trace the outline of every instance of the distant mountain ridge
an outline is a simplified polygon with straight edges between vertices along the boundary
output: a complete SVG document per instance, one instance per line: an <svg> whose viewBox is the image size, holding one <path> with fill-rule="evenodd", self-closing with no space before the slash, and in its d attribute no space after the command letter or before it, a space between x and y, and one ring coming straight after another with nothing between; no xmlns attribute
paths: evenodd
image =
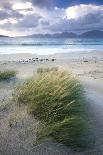
<svg viewBox="0 0 103 155"><path fill-rule="evenodd" d="M103 38L103 31L99 30L91 30L93 31L88 31L81 34L77 34L72 32L65 32L50 34L34 34L26 36L23 37L34 38ZM0 37L8 37L10 36L0 35Z"/></svg>
<svg viewBox="0 0 103 155"><path fill-rule="evenodd" d="M80 37L91 38L103 38L103 31L97 30L91 30L93 31L89 31L81 34Z"/></svg>
<svg viewBox="0 0 103 155"><path fill-rule="evenodd" d="M61 38L66 38L70 37L71 38L77 37L78 36L74 33L70 32L71 33L67 32L62 32L62 33L48 34L34 34L27 37L43 38L58 38L63 37Z"/></svg>
<svg viewBox="0 0 103 155"><path fill-rule="evenodd" d="M88 31L83 33L79 35L75 33L71 32L66 32L51 34L35 34L27 36L27 37L42 38L103 38L103 31L97 30L91 30L93 31Z"/></svg>
<svg viewBox="0 0 103 155"><path fill-rule="evenodd" d="M0 35L0 37L8 37L10 36Z"/></svg>

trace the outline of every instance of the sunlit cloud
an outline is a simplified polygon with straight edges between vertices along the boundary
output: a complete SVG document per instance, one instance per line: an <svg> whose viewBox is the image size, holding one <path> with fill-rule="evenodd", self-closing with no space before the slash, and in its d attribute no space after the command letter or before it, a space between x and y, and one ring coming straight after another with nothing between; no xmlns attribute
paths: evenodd
<svg viewBox="0 0 103 155"><path fill-rule="evenodd" d="M0 35L4 35L5 33L6 36L15 37L13 36L18 36L18 33L20 36L20 33L16 32L17 31L12 31L1 29L0 30Z"/></svg>
<svg viewBox="0 0 103 155"><path fill-rule="evenodd" d="M19 22L14 18L7 18L9 19L0 20L0 25L3 25L8 23L11 24L17 24Z"/></svg>
<svg viewBox="0 0 103 155"><path fill-rule="evenodd" d="M18 12L22 14L22 15L26 15L33 14L33 11L31 10L32 11L28 10L30 11L25 10L22 10Z"/></svg>
<svg viewBox="0 0 103 155"><path fill-rule="evenodd" d="M12 24L17 24L19 22L14 18L10 18L8 21Z"/></svg>
<svg viewBox="0 0 103 155"><path fill-rule="evenodd" d="M90 13L95 13L97 11L103 11L103 5L99 6L88 4L90 5L81 4L80 5L72 6L73 7L68 7L66 10L66 15L68 19L74 19L78 18L82 16L84 16Z"/></svg>
<svg viewBox="0 0 103 155"><path fill-rule="evenodd" d="M7 23L9 21L6 19L2 20L0 20L0 25L3 25Z"/></svg>
<svg viewBox="0 0 103 155"><path fill-rule="evenodd" d="M12 6L13 10L24 10L32 8L32 4L29 2L25 2L27 3L16 3Z"/></svg>

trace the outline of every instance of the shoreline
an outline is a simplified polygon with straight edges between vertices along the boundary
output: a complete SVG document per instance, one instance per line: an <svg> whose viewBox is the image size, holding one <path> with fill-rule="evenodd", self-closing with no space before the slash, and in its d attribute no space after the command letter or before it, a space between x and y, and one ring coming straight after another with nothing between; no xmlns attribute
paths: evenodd
<svg viewBox="0 0 103 155"><path fill-rule="evenodd" d="M89 56L87 57L92 56L93 57L97 56L98 58L99 54L102 58L103 60L103 50L98 51L97 50L93 51L80 51L79 53L77 52L66 52L62 53L64 52L60 53L48 54L45 55L41 54L25 53L14 53L8 54L10 53L6 54L0 54L0 62L3 58L3 60L7 59L8 61L8 57L12 57L12 59L16 59L16 56L18 60L20 57L24 58L22 57L26 58L29 57L27 58L31 57L30 58L35 56L40 57L48 57L53 56L54 57L65 56L63 57L67 56L71 56L75 58L75 56L80 58L80 57L84 55L85 56Z"/></svg>
<svg viewBox="0 0 103 155"><path fill-rule="evenodd" d="M71 54L69 55L74 54L90 54L101 53L102 54L103 53L103 49L95 50L97 49L84 49L86 50L82 49L84 50L80 49L74 49L74 52L71 48L71 52L69 48L69 52L68 49L66 49L68 51L63 52L63 50L65 50L65 48L63 49L60 48L59 51L62 50L61 52L49 53L43 54L39 53L41 54L37 54L40 52L35 53L33 52L28 52L32 50L31 49L27 52L24 52L26 53L19 51L21 52L13 53L15 52L9 53L0 53L0 57L3 56L12 55L10 56L19 55L24 55L25 56L26 55L31 56L29 55L36 56L40 56L38 57L42 56L46 57L44 56L50 56L61 55L61 54L64 55L62 54L67 55ZM51 48L47 49L44 50L48 50L47 51L51 49ZM54 48L51 50L56 50L57 48L56 49Z"/></svg>

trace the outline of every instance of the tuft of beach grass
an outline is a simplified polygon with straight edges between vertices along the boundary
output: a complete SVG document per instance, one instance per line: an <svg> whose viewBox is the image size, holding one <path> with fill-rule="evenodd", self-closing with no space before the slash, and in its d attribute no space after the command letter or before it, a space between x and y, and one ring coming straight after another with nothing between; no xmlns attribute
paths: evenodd
<svg viewBox="0 0 103 155"><path fill-rule="evenodd" d="M11 79L12 78L16 76L16 71L12 70L6 70L4 71L0 71L0 81L5 80Z"/></svg>
<svg viewBox="0 0 103 155"><path fill-rule="evenodd" d="M41 141L46 138L52 138L58 142L59 142L72 147L75 148L77 147L80 148L86 147L86 144L83 138L83 136L87 130L88 126L86 116L85 99L84 94L84 90L82 86L78 80L71 74L63 70L55 69L48 69L50 68L44 69L40 68L39 70L38 68L38 75L35 79L34 77L15 89L14 95L14 99L15 99L17 103L27 105L28 109L28 112L32 114L35 118L41 122L41 126L38 131L37 134L37 141Z"/></svg>

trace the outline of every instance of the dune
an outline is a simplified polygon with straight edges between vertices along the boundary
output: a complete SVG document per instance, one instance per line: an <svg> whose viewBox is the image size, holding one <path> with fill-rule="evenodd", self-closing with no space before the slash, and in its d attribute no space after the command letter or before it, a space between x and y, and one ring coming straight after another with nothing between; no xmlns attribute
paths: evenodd
<svg viewBox="0 0 103 155"><path fill-rule="evenodd" d="M33 55L26 54L20 55L14 55L4 56L0 56L0 70L10 69L14 70L14 68L17 72L17 78L19 82L28 78L35 74L38 67L56 67L60 67L72 72L80 79L83 84L85 88L85 94L87 98L87 104L90 117L91 127L92 125L91 132L91 139L92 139L94 143L92 148L89 148L83 152L76 152L71 150L71 149L57 143L51 142L48 141L41 145L37 147L33 147L33 142L35 135L32 131L38 126L38 122L33 123L33 118L29 116L26 112L27 111L22 109L22 107L15 112L15 108L7 108L2 104L6 101L10 101L9 100L11 97L15 83L4 82L0 82L0 102L3 102L0 107L0 121L1 119L0 126L0 153L2 154L6 154L9 152L12 154L20 154L22 151L22 154L29 154L31 155L36 153L49 154L49 153L54 154L54 150L56 150L56 154L63 155L71 154L75 155L92 154L96 155L97 153L102 154L103 150L103 132L102 134L103 128L103 103L102 105L103 97L103 84L102 86L103 80L103 52L98 52L98 51L93 53L91 52L86 52L88 53L83 52L78 55L78 53L62 54L56 54L52 56L40 56L40 58L49 58L47 59L55 58L56 60L55 62L47 61L49 62L29 63L24 64L19 62L18 61L22 59L26 59L36 57ZM17 123L19 124L14 124L14 127L10 129L9 124L8 126L9 120L9 119L13 114L17 113L18 110L20 111L20 115L22 119ZM28 128L28 124L33 124L28 130L29 133L31 130L31 135L25 134L22 131ZM18 114L17 117L18 119Z"/></svg>

